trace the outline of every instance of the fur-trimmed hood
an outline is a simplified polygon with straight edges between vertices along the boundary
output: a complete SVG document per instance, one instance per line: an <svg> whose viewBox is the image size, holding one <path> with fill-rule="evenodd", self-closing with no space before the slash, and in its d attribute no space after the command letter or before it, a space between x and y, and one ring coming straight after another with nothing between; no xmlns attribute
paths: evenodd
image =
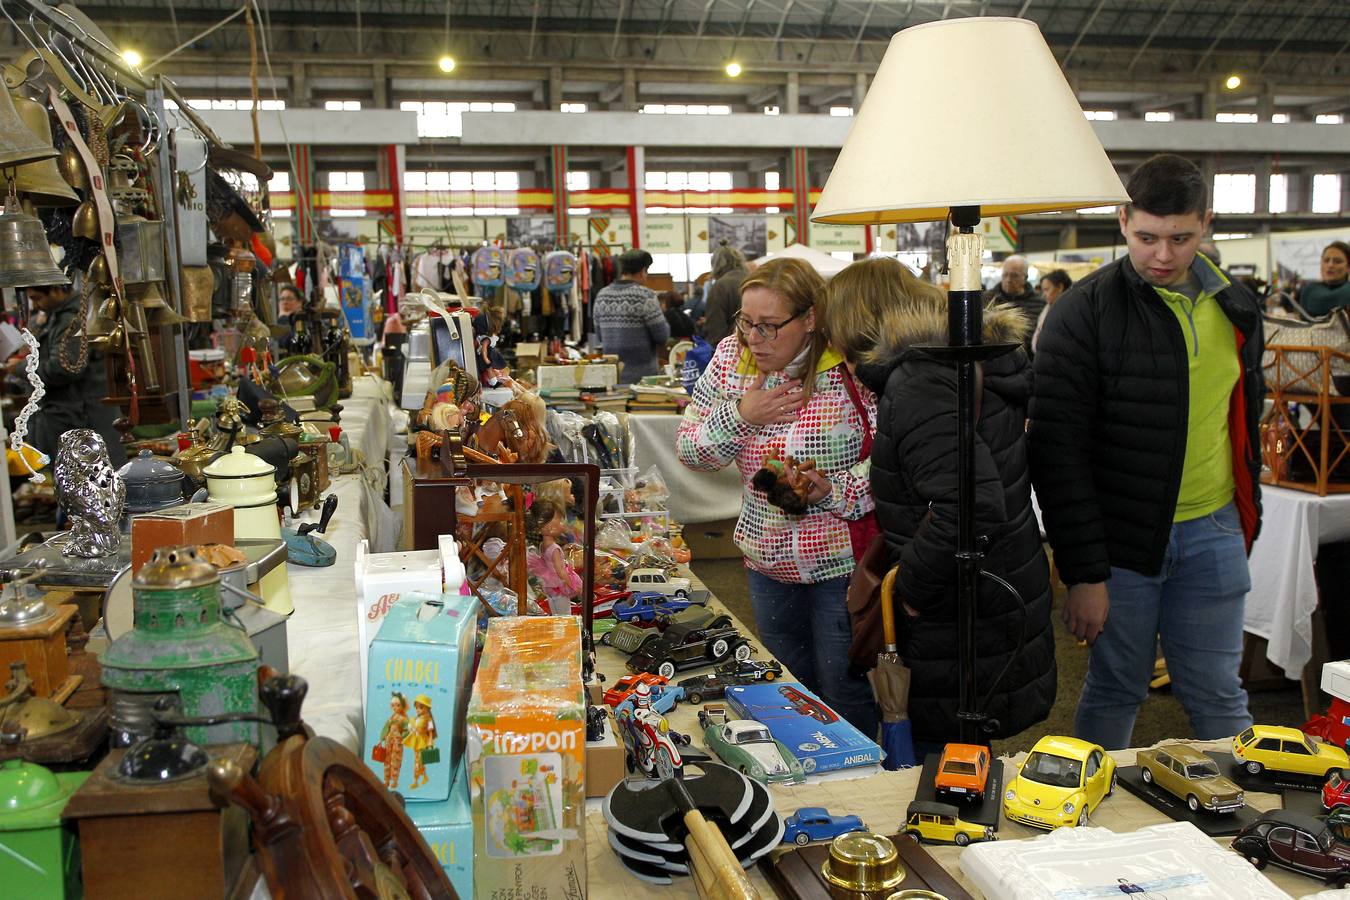
<svg viewBox="0 0 1350 900"><path fill-rule="evenodd" d="M883 322L877 344L869 355L871 359L858 367L858 375L870 389L881 395L891 373L911 351L921 345L929 344L946 345L948 341L948 323L945 311L931 311L905 316L894 316ZM1015 351L984 363L985 383L988 388L1010 395L1009 399L1027 401L1023 394L1029 394L1028 371L1029 361L1020 347ZM983 337L985 343L1022 343L1032 324L1022 310L1006 305L996 305L985 308L983 318ZM1012 383L1003 384L1004 379L1010 379Z"/></svg>

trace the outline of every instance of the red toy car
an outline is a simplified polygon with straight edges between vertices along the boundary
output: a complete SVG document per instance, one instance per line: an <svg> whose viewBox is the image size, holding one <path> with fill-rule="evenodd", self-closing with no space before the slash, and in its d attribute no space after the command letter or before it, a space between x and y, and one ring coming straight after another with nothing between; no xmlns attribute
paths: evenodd
<svg viewBox="0 0 1350 900"><path fill-rule="evenodd" d="M639 683L646 683L653 686L665 685L669 682L666 677L649 673L640 673L621 676L612 687L605 691L602 702L612 707L616 707L629 697L636 689Z"/></svg>
<svg viewBox="0 0 1350 900"><path fill-rule="evenodd" d="M838 721L839 717L833 710L813 698L806 695L795 688L784 685L777 688L785 699L792 704L792 709L801 715L810 717L824 724L830 724Z"/></svg>
<svg viewBox="0 0 1350 900"><path fill-rule="evenodd" d="M1322 790L1322 804L1325 809L1332 810L1339 808L1350 809L1350 774L1345 770L1337 770L1331 774L1325 783Z"/></svg>

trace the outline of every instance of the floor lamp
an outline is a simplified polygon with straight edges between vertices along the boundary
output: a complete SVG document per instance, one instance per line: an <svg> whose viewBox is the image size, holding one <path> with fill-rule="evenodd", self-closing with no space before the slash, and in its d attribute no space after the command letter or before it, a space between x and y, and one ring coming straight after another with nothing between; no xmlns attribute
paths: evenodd
<svg viewBox="0 0 1350 900"><path fill-rule="evenodd" d="M981 263L984 239L975 231L982 217L1027 215L1125 203L1126 192L1036 24L1025 19L984 17L939 21L909 28L894 35L813 213L813 222L870 225L949 220L957 230L948 239L949 290L948 345L925 348L931 355L952 362L958 372L957 537L960 732L963 742L982 742L987 712L977 708L975 622L978 583L983 553L977 542L975 516L975 368L978 362L1013 350L1017 345L987 345L982 340Z"/></svg>

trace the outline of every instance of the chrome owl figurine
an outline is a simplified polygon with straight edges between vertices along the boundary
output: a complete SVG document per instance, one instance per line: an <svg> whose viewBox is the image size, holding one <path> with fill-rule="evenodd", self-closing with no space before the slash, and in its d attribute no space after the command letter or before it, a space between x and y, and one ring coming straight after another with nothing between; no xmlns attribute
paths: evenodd
<svg viewBox="0 0 1350 900"><path fill-rule="evenodd" d="M113 467L103 438L92 429L71 429L62 435L56 458L54 482L57 499L70 518L70 531L61 552L67 557L96 558L117 554L120 542L119 524L125 501L125 485Z"/></svg>

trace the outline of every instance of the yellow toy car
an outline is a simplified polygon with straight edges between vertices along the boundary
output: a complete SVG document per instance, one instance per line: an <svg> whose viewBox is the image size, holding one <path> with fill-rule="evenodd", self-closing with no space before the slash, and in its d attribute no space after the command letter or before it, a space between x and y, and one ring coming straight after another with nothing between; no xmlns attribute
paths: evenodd
<svg viewBox="0 0 1350 900"><path fill-rule="evenodd" d="M974 841L995 840L993 827L962 821L958 807L949 804L929 801L913 801L908 806L903 832L920 841L928 840L965 846Z"/></svg>
<svg viewBox="0 0 1350 900"><path fill-rule="evenodd" d="M1116 784L1116 762L1098 745L1071 737L1045 736L1036 743L1016 777L1009 784L1004 796L1003 811L1008 820L1047 830L1073 825L1084 826L1088 824L1090 814L1105 797L1113 794Z"/></svg>
<svg viewBox="0 0 1350 900"><path fill-rule="evenodd" d="M1233 739L1232 754L1236 762L1254 776L1265 770L1306 775L1325 779L1336 771L1350 766L1350 756L1341 748L1313 740L1296 728L1254 724Z"/></svg>

